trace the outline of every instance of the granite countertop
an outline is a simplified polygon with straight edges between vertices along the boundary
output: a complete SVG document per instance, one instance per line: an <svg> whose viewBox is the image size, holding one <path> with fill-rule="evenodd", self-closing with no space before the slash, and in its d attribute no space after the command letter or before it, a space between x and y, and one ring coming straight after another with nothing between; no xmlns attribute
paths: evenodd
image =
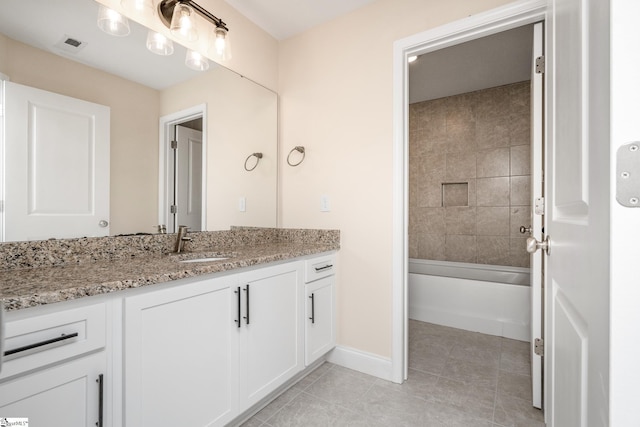
<svg viewBox="0 0 640 427"><path fill-rule="evenodd" d="M230 256L224 261L181 263L176 255L169 254L159 255L135 256L125 259L103 260L56 266L0 270L0 298L4 303L5 310L9 311L84 297L109 293L130 288L135 288L185 278L226 271L340 249L339 243L325 242L312 243L288 242L273 242L265 244L222 248L215 251L201 251L184 253L181 258L193 258L208 257L213 255Z"/></svg>

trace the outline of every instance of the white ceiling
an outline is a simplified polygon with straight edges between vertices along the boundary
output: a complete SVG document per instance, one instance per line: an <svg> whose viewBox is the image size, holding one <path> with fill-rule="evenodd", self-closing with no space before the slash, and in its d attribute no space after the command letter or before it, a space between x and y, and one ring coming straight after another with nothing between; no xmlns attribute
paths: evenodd
<svg viewBox="0 0 640 427"><path fill-rule="evenodd" d="M225 0L231 5L250 20L277 39L282 40L303 32L308 29L373 2L377 0Z"/></svg>
<svg viewBox="0 0 640 427"><path fill-rule="evenodd" d="M412 103L470 92L531 79L533 31L532 24L425 54L409 65L409 98Z"/></svg>

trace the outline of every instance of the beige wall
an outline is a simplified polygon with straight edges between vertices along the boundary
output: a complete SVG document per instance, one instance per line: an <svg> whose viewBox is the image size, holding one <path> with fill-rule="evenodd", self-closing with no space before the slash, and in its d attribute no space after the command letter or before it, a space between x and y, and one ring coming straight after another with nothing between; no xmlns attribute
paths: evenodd
<svg viewBox="0 0 640 427"><path fill-rule="evenodd" d="M141 232L154 232L157 221L158 129L159 103L160 95L158 91L21 43L0 35L0 72L7 74L12 82L26 85L111 107L110 210L110 234Z"/></svg>
<svg viewBox="0 0 640 427"><path fill-rule="evenodd" d="M337 228L341 230L340 271L338 297L339 344L386 357L391 356L392 294L391 260L392 232L392 94L392 53L395 40L486 10L506 4L507 0L459 0L454 2L437 0L381 0L280 43L278 92L281 100L282 225L286 227ZM307 148L307 157L303 164L295 168L289 167L284 160L287 152L298 144ZM321 213L320 208L320 195L329 195L332 212Z"/></svg>
<svg viewBox="0 0 640 427"><path fill-rule="evenodd" d="M527 81L449 97L411 104L409 111L409 257L414 258L508 266L529 267L529 255L526 251L526 237L519 232L519 226L531 226L530 153L530 82Z"/></svg>
<svg viewBox="0 0 640 427"><path fill-rule="evenodd" d="M201 104L207 104L207 230L228 229L230 225L276 227L277 181L277 98L276 94L222 67L212 70L186 82L161 92L161 115L168 115ZM245 159L254 152L261 152L264 156L253 171L247 172L244 168ZM238 203L241 196L246 197L246 212L239 212ZM249 161L248 167L253 166L255 158Z"/></svg>

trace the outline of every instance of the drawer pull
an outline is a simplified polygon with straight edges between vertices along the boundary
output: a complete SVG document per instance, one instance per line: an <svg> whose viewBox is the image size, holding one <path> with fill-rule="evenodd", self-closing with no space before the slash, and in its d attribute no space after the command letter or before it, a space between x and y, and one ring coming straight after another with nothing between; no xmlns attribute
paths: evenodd
<svg viewBox="0 0 640 427"><path fill-rule="evenodd" d="M309 317L309 320L311 320L311 324L315 324L315 302L314 293L312 293L309 297L311 300L311 317Z"/></svg>
<svg viewBox="0 0 640 427"><path fill-rule="evenodd" d="M236 291L233 292L237 295L237 319L233 321L237 323L237 327L240 328L241 326L241 300L240 287L238 286Z"/></svg>
<svg viewBox="0 0 640 427"><path fill-rule="evenodd" d="M8 350L4 352L4 356L8 356L22 352L40 347L59 342L69 339L74 338L78 336L77 332L71 334L65 335L64 334L59 337L54 338L42 341L37 343L31 344L13 349L12 350Z"/></svg>
<svg viewBox="0 0 640 427"><path fill-rule="evenodd" d="M334 266L332 264L328 264L322 267L315 267L315 271L318 272L324 271L325 270L330 269Z"/></svg>
<svg viewBox="0 0 640 427"><path fill-rule="evenodd" d="M104 374L99 374L97 381L99 389L98 416L98 421L95 423L97 427L103 427L104 409Z"/></svg>
<svg viewBox="0 0 640 427"><path fill-rule="evenodd" d="M247 284L245 289L244 290L246 293L246 315L244 318L246 321L246 325L250 325L250 286L251 285Z"/></svg>

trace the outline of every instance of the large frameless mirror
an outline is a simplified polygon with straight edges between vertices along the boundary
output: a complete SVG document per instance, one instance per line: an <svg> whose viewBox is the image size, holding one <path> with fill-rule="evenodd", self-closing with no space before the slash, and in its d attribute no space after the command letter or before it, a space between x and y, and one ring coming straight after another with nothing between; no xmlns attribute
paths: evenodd
<svg viewBox="0 0 640 427"><path fill-rule="evenodd" d="M147 47L150 34L147 28L129 19L130 32L126 37L114 37L100 30L97 21L100 5L92 0L4 0L3 7L13 13L0 15L0 74L11 83L105 106L109 109L109 139L108 194L94 194L89 199L102 197L108 199L107 235L158 232L163 225L168 233L184 223L194 230L221 230L234 225L276 227L277 186L277 94L213 62L206 71L196 71L186 66L187 49L174 42L172 55L164 56L153 53ZM100 235L92 232L67 233L57 225L45 226L44 231L32 232L28 226L3 219L3 241L77 237ZM73 205L59 202L72 192L63 182L55 187L49 179L48 199L55 205ZM1 178L8 189L18 178L5 175L13 159L3 158ZM38 169L38 162L31 160L26 178L46 175ZM56 163L51 159L49 176L62 176L55 171ZM7 209L11 202L8 191L2 196ZM17 142L7 137L2 143L6 148ZM5 131L16 124L4 120ZM48 213L38 212L39 219L47 218ZM26 192L34 188L33 182L29 181ZM32 143L27 129L27 144Z"/></svg>

